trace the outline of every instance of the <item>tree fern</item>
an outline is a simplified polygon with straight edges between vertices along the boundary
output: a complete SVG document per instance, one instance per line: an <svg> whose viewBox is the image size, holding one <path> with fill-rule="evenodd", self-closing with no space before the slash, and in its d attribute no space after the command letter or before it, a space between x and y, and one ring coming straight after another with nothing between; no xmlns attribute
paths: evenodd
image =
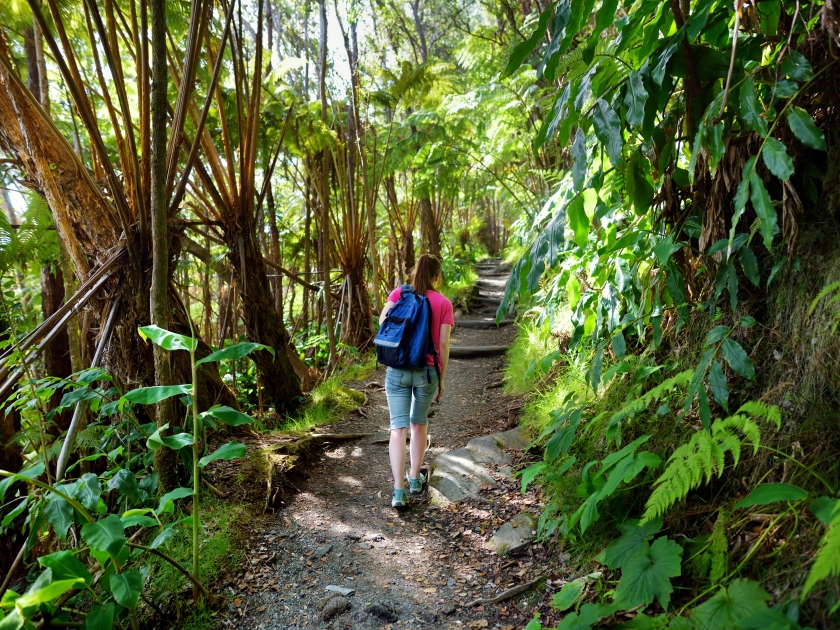
<svg viewBox="0 0 840 630"><path fill-rule="evenodd" d="M726 452L730 453L735 466L740 461L741 449L744 443L752 447L755 454L760 440L760 430L755 420L750 417L772 421L778 428L780 421L778 408L750 401L744 405L733 416L716 420L709 429L696 432L689 441L676 449L669 459L667 468L657 480L653 492L648 500L642 521L646 522L658 517L674 504L703 483L708 483L714 474L721 475L724 469Z"/></svg>

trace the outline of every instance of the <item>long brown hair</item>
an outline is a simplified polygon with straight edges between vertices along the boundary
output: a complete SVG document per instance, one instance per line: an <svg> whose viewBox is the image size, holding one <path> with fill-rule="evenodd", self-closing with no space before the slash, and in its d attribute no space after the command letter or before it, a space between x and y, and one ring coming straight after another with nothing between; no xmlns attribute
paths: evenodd
<svg viewBox="0 0 840 630"><path fill-rule="evenodd" d="M434 255L426 254L421 255L414 268L412 279L412 284L416 294L426 296L428 290L433 288L433 279L442 273L442 261Z"/></svg>

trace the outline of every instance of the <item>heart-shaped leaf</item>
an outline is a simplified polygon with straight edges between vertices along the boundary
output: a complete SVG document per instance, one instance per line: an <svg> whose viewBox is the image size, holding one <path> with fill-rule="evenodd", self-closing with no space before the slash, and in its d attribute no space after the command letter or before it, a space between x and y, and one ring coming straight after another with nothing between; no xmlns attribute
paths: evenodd
<svg viewBox="0 0 840 630"><path fill-rule="evenodd" d="M234 441L225 444L211 454L201 458L198 464L199 467L203 467L215 460L230 460L236 458L242 457L246 454L247 450L243 444Z"/></svg>

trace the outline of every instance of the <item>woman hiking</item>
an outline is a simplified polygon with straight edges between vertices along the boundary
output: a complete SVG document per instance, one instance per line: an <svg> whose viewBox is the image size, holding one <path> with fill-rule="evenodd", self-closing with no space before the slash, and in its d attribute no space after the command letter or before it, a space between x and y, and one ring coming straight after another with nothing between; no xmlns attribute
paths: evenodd
<svg viewBox="0 0 840 630"><path fill-rule="evenodd" d="M434 256L426 254L420 256L413 271L412 286L414 293L427 298L432 312L431 335L437 355L437 367L433 354L426 355L426 366L412 369L386 368L385 387L390 416L390 431L389 452L394 484L391 502L392 507L404 507L408 501L404 482L408 480L408 493L417 494L422 493L425 477L420 471L427 446L427 426L429 409L433 399L439 402L444 392L445 375L448 367L451 329L454 325L453 308L451 302L439 292L443 280L441 260ZM389 296L380 316L380 324L384 323L389 312L400 299L402 291L399 286ZM410 471L405 475L405 461L406 439L410 429ZM439 382L436 368L439 368Z"/></svg>

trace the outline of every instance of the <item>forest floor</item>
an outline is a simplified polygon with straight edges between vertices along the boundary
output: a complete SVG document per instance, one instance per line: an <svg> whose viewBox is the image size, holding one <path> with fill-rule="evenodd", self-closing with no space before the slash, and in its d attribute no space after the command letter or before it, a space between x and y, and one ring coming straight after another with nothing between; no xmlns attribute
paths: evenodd
<svg viewBox="0 0 840 630"><path fill-rule="evenodd" d="M368 394L363 414L351 414L328 431L370 433L377 435L323 448L306 467L307 477L274 513L251 522L245 544L246 567L215 586L228 596L229 606L218 618L220 627L281 629L322 628L522 628L538 608L545 610L549 592L533 590L497 604L465 607L472 599L493 597L509 588L550 573L546 550L538 543L511 557L498 556L485 545L495 529L521 511L540 513L534 494L521 495L518 480L500 479L497 488L482 487L481 497L439 507L429 501L428 492L402 510L390 508L392 483L386 442L389 417L383 383L384 367L365 382L348 384ZM503 357L451 359L443 402L433 405L429 426L432 444L425 461L427 467L441 453L462 447L472 438L510 429L517 425L521 400L501 393ZM460 328L455 324L452 346L508 346L516 335L513 327L484 330ZM342 604L350 607L326 620L322 609L329 585L353 590ZM487 304L467 318L491 318L495 309ZM488 294L502 278L484 278L484 296ZM526 456L514 453L513 468Z"/></svg>

